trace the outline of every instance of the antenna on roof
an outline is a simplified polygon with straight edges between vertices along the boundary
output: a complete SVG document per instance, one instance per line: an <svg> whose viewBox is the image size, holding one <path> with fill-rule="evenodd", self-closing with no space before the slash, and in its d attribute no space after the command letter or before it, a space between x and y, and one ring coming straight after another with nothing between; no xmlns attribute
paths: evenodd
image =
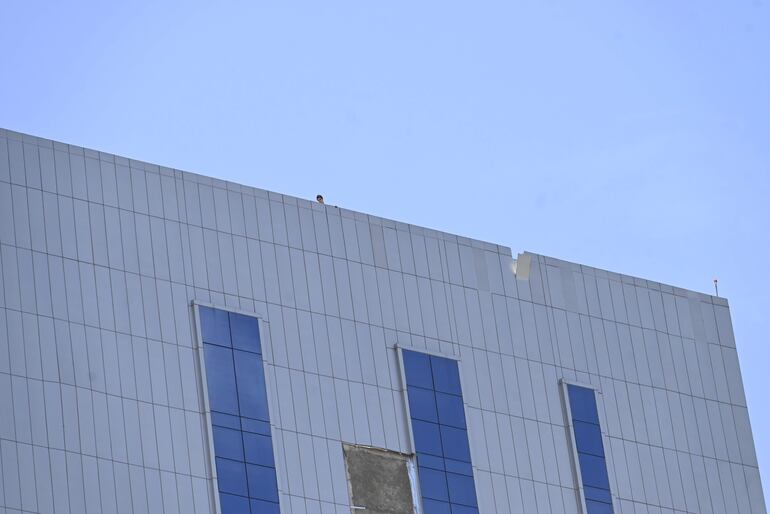
<svg viewBox="0 0 770 514"><path fill-rule="evenodd" d="M715 290L715 296L719 297L718 288L718 279L716 278L715 277L713 281Z"/></svg>

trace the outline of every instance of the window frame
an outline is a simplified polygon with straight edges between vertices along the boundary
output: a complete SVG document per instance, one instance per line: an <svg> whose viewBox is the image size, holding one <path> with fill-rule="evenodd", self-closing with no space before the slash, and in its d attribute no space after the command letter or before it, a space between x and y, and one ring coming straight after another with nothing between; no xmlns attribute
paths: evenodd
<svg viewBox="0 0 770 514"><path fill-rule="evenodd" d="M273 393L267 371L266 347L269 343L269 337L264 337L268 332L264 315L265 314L197 300L192 300L189 305L192 312L193 330L193 353L197 374L197 382L199 397L199 407L204 415L205 421L203 429L204 435L204 452L207 456L205 464L209 487L210 507L215 514L222 514L222 509L220 501L213 430L213 422L208 391L208 382L205 364L204 347L201 324L200 308L203 307L256 318L258 323L258 329L262 346L262 363L265 375L265 386L268 410L271 421L274 414L270 406ZM278 459L275 459L276 478L279 494L279 504L280 506L281 475L278 471ZM278 455L274 445L273 456Z"/></svg>
<svg viewBox="0 0 770 514"><path fill-rule="evenodd" d="M454 361L457 362L460 390L464 391L463 375L461 371L462 360L460 356L434 350L407 346L396 343L394 347L397 355L402 401L407 427L411 467L414 473L412 484L412 492L415 514L423 514L423 508L422 502L423 497L420 485L419 472L417 462L417 454L409 399L403 351L411 351ZM463 394L463 412L466 422L466 430L468 434L468 440L469 452L472 454L470 439L470 430L468 426L468 416ZM474 467L472 455L470 464L473 475L474 491L477 499L480 498Z"/></svg>
<svg viewBox="0 0 770 514"><path fill-rule="evenodd" d="M564 419L568 434L573 475L576 481L578 501L582 514L588 514L584 486L572 416L572 412L569 395L569 385L588 389L593 391L598 415L604 454L604 459L609 482L612 478L607 462L610 458L609 443L608 435L604 428L606 419L602 400L602 391L595 385L565 378L561 378L559 381ZM614 487L610 484L611 505L614 512L618 512L614 491Z"/></svg>

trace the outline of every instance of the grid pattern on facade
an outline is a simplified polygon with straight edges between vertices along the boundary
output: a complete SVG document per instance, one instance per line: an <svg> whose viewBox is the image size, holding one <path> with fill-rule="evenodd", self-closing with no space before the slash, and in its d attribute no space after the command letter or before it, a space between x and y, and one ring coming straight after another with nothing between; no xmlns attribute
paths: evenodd
<svg viewBox="0 0 770 514"><path fill-rule="evenodd" d="M223 514L279 514L277 482L258 323L256 318L213 308L199 307L208 393L220 503Z"/></svg>
<svg viewBox="0 0 770 514"><path fill-rule="evenodd" d="M213 500L191 328L191 301L259 314L280 500L283 513L350 514L342 441L411 452L396 346L456 356L459 361L479 511L493 513L578 514L559 377L601 389L608 473L616 514L766 514L727 300L535 254L512 255L509 248L345 209L0 129L0 327L0 428L2 506L11 512L208 514Z"/></svg>
<svg viewBox="0 0 770 514"><path fill-rule="evenodd" d="M403 349L404 372L406 377L407 391L423 506L425 514L469 514L478 512L476 495L458 366L455 360Z"/></svg>

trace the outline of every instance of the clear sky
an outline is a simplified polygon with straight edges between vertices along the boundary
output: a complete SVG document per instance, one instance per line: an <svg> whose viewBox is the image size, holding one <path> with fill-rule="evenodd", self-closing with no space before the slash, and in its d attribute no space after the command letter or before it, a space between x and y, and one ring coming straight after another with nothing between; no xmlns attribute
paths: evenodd
<svg viewBox="0 0 770 514"><path fill-rule="evenodd" d="M514 253L527 250L710 293L714 276L730 303L766 497L770 500L770 372L770 273L770 4L765 0L494 1L281 2L53 2L3 0L0 4L0 126L311 199L321 192L329 203L510 246Z"/></svg>

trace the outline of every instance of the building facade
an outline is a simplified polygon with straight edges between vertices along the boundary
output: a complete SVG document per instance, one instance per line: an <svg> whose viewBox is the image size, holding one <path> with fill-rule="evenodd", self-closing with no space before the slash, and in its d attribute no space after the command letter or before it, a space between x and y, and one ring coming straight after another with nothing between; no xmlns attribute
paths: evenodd
<svg viewBox="0 0 770 514"><path fill-rule="evenodd" d="M529 253L513 256L509 248L8 131L0 131L0 511L11 513L377 513L678 514L766 513L727 301L720 298Z"/></svg>

